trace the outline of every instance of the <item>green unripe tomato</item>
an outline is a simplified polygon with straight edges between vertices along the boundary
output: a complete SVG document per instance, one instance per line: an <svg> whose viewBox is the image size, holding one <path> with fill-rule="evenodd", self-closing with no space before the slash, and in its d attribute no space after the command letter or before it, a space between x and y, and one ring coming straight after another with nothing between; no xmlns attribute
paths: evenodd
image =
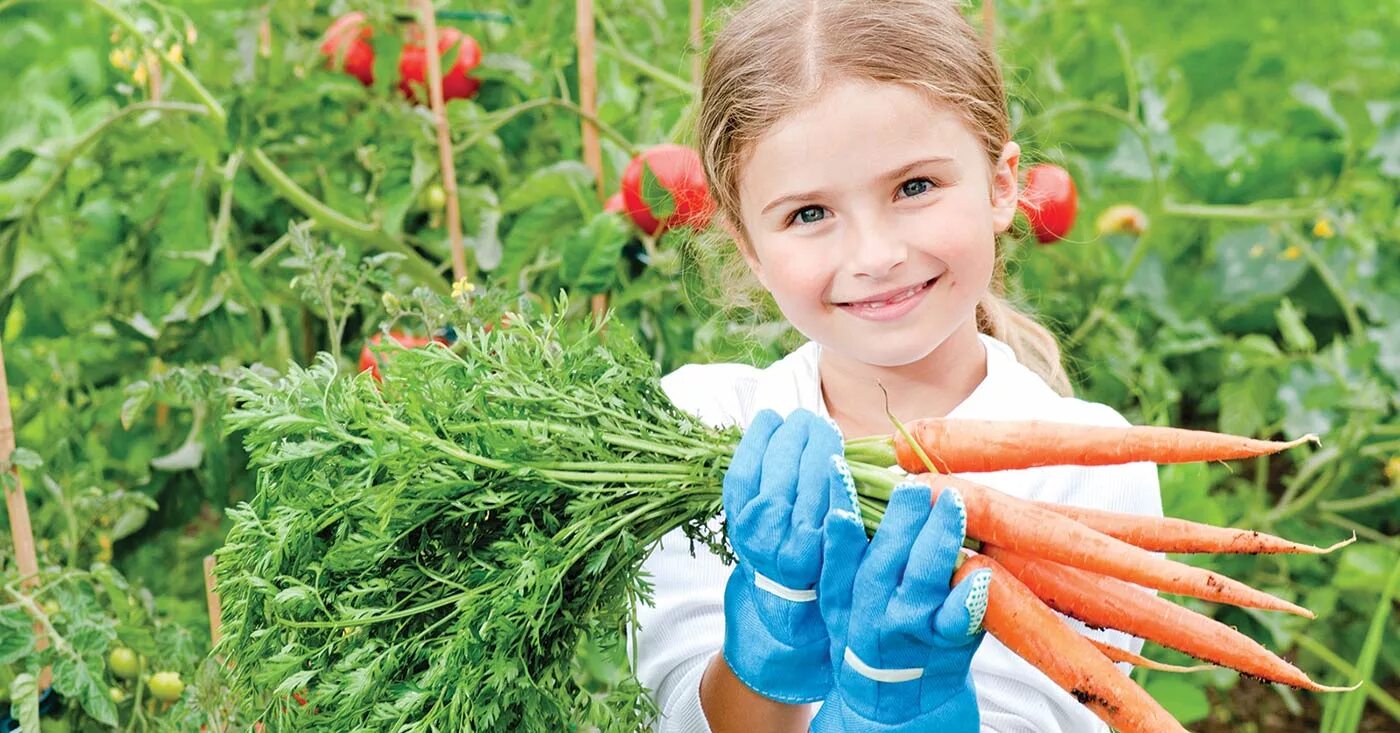
<svg viewBox="0 0 1400 733"><path fill-rule="evenodd" d="M446 201L446 193L443 187L438 184L431 184L424 190L422 199L424 208L430 211L439 211L444 208Z"/></svg>
<svg viewBox="0 0 1400 733"><path fill-rule="evenodd" d="M148 683L149 688L156 699L166 702L172 702L180 698L184 690L185 685L177 672L161 671L152 675Z"/></svg>
<svg viewBox="0 0 1400 733"><path fill-rule="evenodd" d="M125 679L134 679L139 671L139 661L135 651L119 645L111 651L108 661L109 667L115 676Z"/></svg>

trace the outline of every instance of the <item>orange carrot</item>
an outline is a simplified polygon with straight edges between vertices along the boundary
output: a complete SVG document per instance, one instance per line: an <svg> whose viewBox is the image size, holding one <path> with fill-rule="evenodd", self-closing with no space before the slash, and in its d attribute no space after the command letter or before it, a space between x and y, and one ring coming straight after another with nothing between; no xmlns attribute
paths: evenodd
<svg viewBox="0 0 1400 733"><path fill-rule="evenodd" d="M1235 459L1275 453L1308 441L1318 442L1313 434L1291 441L1263 441L1220 433L1155 426L1112 427L1038 421L1002 421L929 418L912 421L904 426L930 460L934 470L944 473L984 472L1054 465L1108 465L1145 461L1162 464ZM899 465L913 474L931 470L898 430L893 439Z"/></svg>
<svg viewBox="0 0 1400 733"><path fill-rule="evenodd" d="M1216 666L1208 664L1194 665L1189 667L1169 664L1155 661L1095 638L1086 636L1089 642L1109 659L1115 662L1123 662L1139 667L1170 673L1189 673L1208 670Z"/></svg>
<svg viewBox="0 0 1400 733"><path fill-rule="evenodd" d="M1072 695L1098 717L1122 733L1162 733L1166 731L1187 731L1166 710L1083 637L1068 626L1018 580L990 558L979 554L967 558L953 576L954 585L975 570L990 569L992 574L983 626L1004 645L1031 664Z"/></svg>
<svg viewBox="0 0 1400 733"><path fill-rule="evenodd" d="M1038 507L1033 503L957 477L923 473L914 478L930 485L935 500L944 487L955 487L963 498L967 514L967 536L976 540L1167 592L1245 607L1284 611L1309 618L1316 616L1306 609L1220 574L1165 558L1096 531L1057 513Z"/></svg>
<svg viewBox="0 0 1400 733"><path fill-rule="evenodd" d="M984 545L982 551L1023 583L1050 608L1094 627L1117 629L1254 677L1314 691L1343 691L1351 688L1328 687L1314 682L1303 672L1245 635L1226 625L1116 579L1099 576L1039 558L1030 557L991 545Z"/></svg>
<svg viewBox="0 0 1400 733"><path fill-rule="evenodd" d="M1174 553L1301 554L1325 554L1355 542L1356 535L1325 548L1295 542L1257 531L1222 527L1175 518L1124 514L1097 509L1042 502L1033 502L1038 506L1070 518L1090 528L1146 550Z"/></svg>

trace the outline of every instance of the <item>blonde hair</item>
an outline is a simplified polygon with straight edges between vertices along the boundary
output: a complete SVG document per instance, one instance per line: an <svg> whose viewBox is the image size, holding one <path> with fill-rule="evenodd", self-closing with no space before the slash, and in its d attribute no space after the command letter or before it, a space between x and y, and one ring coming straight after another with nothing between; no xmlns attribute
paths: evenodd
<svg viewBox="0 0 1400 733"><path fill-rule="evenodd" d="M705 174L720 215L743 236L738 200L739 171L751 146L783 117L803 107L825 83L844 78L903 84L959 111L994 166L1011 134L1000 62L962 15L956 0L751 0L733 14L713 43L704 73L697 128ZM1062 395L1072 393L1056 339L1048 330L1006 300L1003 256L999 246L992 284L977 306L978 330L1009 344L1019 359ZM737 256L725 272L734 277L747 269Z"/></svg>

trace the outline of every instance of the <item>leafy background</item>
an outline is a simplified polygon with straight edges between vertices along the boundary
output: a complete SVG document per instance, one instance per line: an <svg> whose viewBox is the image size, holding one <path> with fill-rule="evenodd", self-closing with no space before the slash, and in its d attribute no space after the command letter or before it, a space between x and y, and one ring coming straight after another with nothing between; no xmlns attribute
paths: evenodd
<svg viewBox="0 0 1400 733"><path fill-rule="evenodd" d="M430 116L391 89L397 35L376 33L380 83L372 89L322 67L319 34L342 11L364 9L382 29L402 6L372 2L43 2L0 0L0 86L0 321L23 479L45 572L33 609L20 602L11 553L0 554L0 625L22 640L36 609L67 647L38 654L20 642L0 642L0 688L30 700L38 664L56 661L64 704L46 703L45 730L176 729L249 722L220 695L218 667L203 660L210 645L200 561L224 539L224 509L252 492L238 438L222 431L221 375L253 362L281 369L329 350L350 370L364 339L386 325L426 334L439 325L410 306L415 288L447 289L447 233L425 194L440 178ZM1327 558L1193 558L1316 610L1318 622L1194 605L1279 650L1328 683L1367 682L1356 694L1315 696L1241 679L1231 672L1135 675L1183 721L1198 731L1388 730L1400 722L1396 598L1400 485L1400 82L1400 12L1387 3L1137 2L1019 0L997 3L997 41L1006 69L1017 138L1034 158L1064 164L1080 187L1081 218L1065 243L1043 248L1021 233L1006 238L1014 293L1062 336L1079 394L1117 407L1136 422L1199 427L1262 436L1318 432L1322 446L1242 464L1162 468L1167 513L1328 544L1356 532L1362 541ZM581 160L573 15L554 2L527 1L469 8L508 14L502 19L442 20L477 37L486 51L480 95L448 104L465 227L480 288L521 294L548 309L562 287L583 319L590 294L607 291L618 320L667 369L689 361L774 359L795 337L768 313L735 314L714 297L705 266L676 234L652 242L594 222L601 207ZM638 145L688 140L692 95L686 2L599 0L599 95L607 192ZM107 668L107 652L118 643L140 651L149 670L177 670L193 683L171 708ZM1143 234L1096 232L1094 217L1119 202L1140 206L1151 222ZM602 685L616 679L618 660L602 650L579 661ZM198 88L146 52L177 59Z"/></svg>

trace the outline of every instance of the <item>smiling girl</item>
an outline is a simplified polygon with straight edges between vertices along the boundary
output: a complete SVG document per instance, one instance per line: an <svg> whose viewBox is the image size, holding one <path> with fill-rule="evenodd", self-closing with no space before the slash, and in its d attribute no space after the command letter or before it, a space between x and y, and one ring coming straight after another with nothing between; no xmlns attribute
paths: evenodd
<svg viewBox="0 0 1400 733"><path fill-rule="evenodd" d="M842 438L890 432L885 403L897 418L1049 419L1086 424L1127 425L1113 408L1073 398L1053 335L1005 301L997 236L1011 225L1017 206L1020 147L1012 140L999 64L950 0L753 0L736 11L714 43L703 81L699 126L701 158L733 251L807 343L764 370L737 364L688 365L662 382L675 403L713 425L737 425L746 431L724 485L725 522L738 563L731 566L673 532L648 558L654 601L638 612L637 674L655 697L660 731L999 731L1100 731L1105 727L1070 695L982 631L986 575L949 583L965 529L965 514L955 491L931 505L928 488L910 484L896 490L879 531L867 543L842 457ZM1142 514L1162 514L1155 465L1056 467L969 475L975 480L1019 497ZM1135 651L1140 643L1116 632L1089 631L1082 632Z"/></svg>

